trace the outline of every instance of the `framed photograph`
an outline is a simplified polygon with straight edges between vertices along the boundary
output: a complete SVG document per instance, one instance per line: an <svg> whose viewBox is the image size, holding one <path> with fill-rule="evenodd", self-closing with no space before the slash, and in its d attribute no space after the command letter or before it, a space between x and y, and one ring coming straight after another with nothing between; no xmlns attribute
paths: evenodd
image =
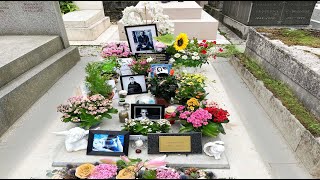
<svg viewBox="0 0 320 180"><path fill-rule="evenodd" d="M154 37L158 36L157 31L156 24L145 24L147 25L128 26L124 26L129 46L130 50L132 54L141 53L155 53L155 42Z"/></svg>
<svg viewBox="0 0 320 180"><path fill-rule="evenodd" d="M170 73L171 67L172 69L172 64L152 64L150 65L151 67L151 77L154 77L154 75L161 76L168 76Z"/></svg>
<svg viewBox="0 0 320 180"><path fill-rule="evenodd" d="M88 142L87 151L87 155L96 155L113 156L117 156L124 155L128 156L129 138L129 132L127 131L115 131L95 130L89 130Z"/></svg>
<svg viewBox="0 0 320 180"><path fill-rule="evenodd" d="M128 93L128 95L134 94L147 93L147 87L145 77L145 75L127 75L123 76L120 76L120 78L122 90L126 90Z"/></svg>
<svg viewBox="0 0 320 180"><path fill-rule="evenodd" d="M121 67L120 68L120 74L123 75L133 75L133 74L129 66L129 64L131 64L133 60L132 58L119 58L119 63Z"/></svg>
<svg viewBox="0 0 320 180"><path fill-rule="evenodd" d="M144 119L156 120L163 119L164 117L165 110L165 106L164 105L154 104L131 104L131 119L139 119L143 120Z"/></svg>

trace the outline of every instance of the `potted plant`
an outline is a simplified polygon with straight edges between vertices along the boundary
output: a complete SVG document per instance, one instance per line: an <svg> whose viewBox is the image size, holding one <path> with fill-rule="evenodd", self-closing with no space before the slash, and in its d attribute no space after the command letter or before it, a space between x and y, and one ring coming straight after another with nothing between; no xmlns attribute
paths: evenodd
<svg viewBox="0 0 320 180"><path fill-rule="evenodd" d="M90 90L89 95L100 94L105 97L109 99L112 99L114 95L113 89L111 85L107 84L107 82L110 78L110 76L102 75L101 64L100 62L94 62L92 63L88 63L88 64L85 69L87 75L85 79L86 87L87 85L89 92Z"/></svg>
<svg viewBox="0 0 320 180"><path fill-rule="evenodd" d="M178 101L178 104L186 104L187 101L191 98L196 98L200 101L204 100L207 94L204 88L205 88L205 81L206 77L200 74L184 73L182 73L177 76L179 88L176 90L175 95L175 100Z"/></svg>
<svg viewBox="0 0 320 180"><path fill-rule="evenodd" d="M148 76L148 74L150 71L150 65L155 63L154 61L153 63L153 58L149 57L150 58L139 58L136 60L134 60L128 65L133 73L138 74L142 74L146 76Z"/></svg>
<svg viewBox="0 0 320 180"><path fill-rule="evenodd" d="M157 121L151 121L147 119L142 120L132 119L126 119L125 123L124 123L122 131L129 131L130 133L130 140L137 139L137 138L133 136L139 136L141 140L147 140L147 137L146 137L148 133L168 133L170 129L171 125L169 121L165 119L155 120Z"/></svg>
<svg viewBox="0 0 320 180"><path fill-rule="evenodd" d="M105 118L111 119L113 117L109 114L114 114L118 112L117 109L113 108L112 105L112 101L106 98L100 94L96 94L96 95L86 97L84 96L78 96L72 97L68 99L68 104L62 104L57 107L57 111L63 113L62 117L61 118L63 122L68 122L79 123L82 128L88 129L98 125Z"/></svg>
<svg viewBox="0 0 320 180"><path fill-rule="evenodd" d="M149 79L149 84L148 88L152 94L156 97L157 104L162 104L166 106L167 107L169 106L171 98L175 97L175 94L178 87L178 81L174 75L172 74L174 73L170 73L170 75L166 76L157 76L155 75L154 77Z"/></svg>

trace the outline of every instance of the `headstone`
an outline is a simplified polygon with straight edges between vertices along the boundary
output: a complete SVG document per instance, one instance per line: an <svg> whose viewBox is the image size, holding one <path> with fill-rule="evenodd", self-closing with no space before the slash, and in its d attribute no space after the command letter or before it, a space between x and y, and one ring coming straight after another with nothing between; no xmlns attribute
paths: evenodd
<svg viewBox="0 0 320 180"><path fill-rule="evenodd" d="M69 47L69 43L64 25L60 11L60 7L58 1L2 1L0 4L0 22L1 26L0 31L0 35L57 35L61 37L65 48Z"/></svg>
<svg viewBox="0 0 320 180"><path fill-rule="evenodd" d="M270 26L293 25L310 25L310 20L316 1L225 1L223 5L223 14L228 16L246 25L257 26Z"/></svg>

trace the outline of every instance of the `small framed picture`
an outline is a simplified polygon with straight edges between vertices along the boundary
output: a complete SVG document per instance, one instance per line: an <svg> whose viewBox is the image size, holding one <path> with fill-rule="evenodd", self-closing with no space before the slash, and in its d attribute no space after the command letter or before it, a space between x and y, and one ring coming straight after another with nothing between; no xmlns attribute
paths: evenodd
<svg viewBox="0 0 320 180"><path fill-rule="evenodd" d="M134 94L147 93L147 87L145 77L145 75L123 75L125 76L120 76L120 78L122 90L126 90L128 93L128 95Z"/></svg>
<svg viewBox="0 0 320 180"><path fill-rule="evenodd" d="M151 77L154 77L154 75L161 76L168 76L170 73L170 69L171 71L172 64L152 64L150 65L151 67Z"/></svg>
<svg viewBox="0 0 320 180"><path fill-rule="evenodd" d="M156 53L155 48L155 42L154 37L158 36L157 31L156 24L145 24L147 25L128 26L124 26L129 46L130 50L132 54L141 53Z"/></svg>
<svg viewBox="0 0 320 180"><path fill-rule="evenodd" d="M119 62L121 67L120 68L120 74L123 75L133 75L133 74L129 66L129 64L131 64L133 60L132 58L119 58Z"/></svg>
<svg viewBox="0 0 320 180"><path fill-rule="evenodd" d="M163 119L164 117L165 107L164 105L156 104L131 104L131 119L141 120L145 119L156 120Z"/></svg>
<svg viewBox="0 0 320 180"><path fill-rule="evenodd" d="M124 155L128 156L129 138L129 132L127 131L115 131L95 130L89 130L88 144L87 149L87 155L98 155L113 156L117 156Z"/></svg>

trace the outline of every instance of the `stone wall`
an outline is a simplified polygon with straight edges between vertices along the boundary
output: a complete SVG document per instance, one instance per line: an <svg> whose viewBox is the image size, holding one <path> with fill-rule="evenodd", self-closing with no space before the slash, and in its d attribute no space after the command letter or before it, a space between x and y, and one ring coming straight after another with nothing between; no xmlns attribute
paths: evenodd
<svg viewBox="0 0 320 180"><path fill-rule="evenodd" d="M287 46L280 43L275 43L278 41L271 41L261 34L257 32L254 28L250 28L246 45L245 54L249 57L258 60L261 65L274 77L284 82L290 86L293 90L301 102L316 116L320 119L320 60L315 56L304 52L300 50L290 50Z"/></svg>
<svg viewBox="0 0 320 180"><path fill-rule="evenodd" d="M135 6L140 1L103 1L103 4L105 16L109 16L111 21L114 22L119 21L122 17L122 12L126 7L131 6Z"/></svg>

